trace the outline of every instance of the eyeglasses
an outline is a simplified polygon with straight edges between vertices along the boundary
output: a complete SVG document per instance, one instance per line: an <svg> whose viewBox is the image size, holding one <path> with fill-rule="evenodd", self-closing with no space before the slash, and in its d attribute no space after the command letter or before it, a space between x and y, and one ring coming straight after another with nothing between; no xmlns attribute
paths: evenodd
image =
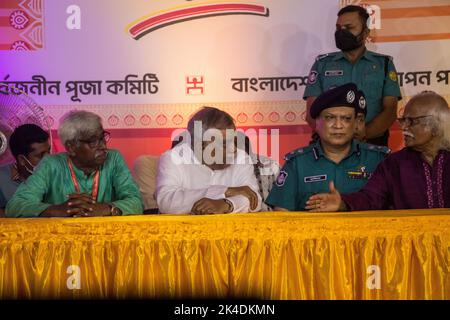
<svg viewBox="0 0 450 320"><path fill-rule="evenodd" d="M406 117L398 118L397 121L401 124L399 125L413 126L419 124L421 119L428 117L432 117L432 115L422 115L424 116L410 117Z"/></svg>
<svg viewBox="0 0 450 320"><path fill-rule="evenodd" d="M101 137L88 140L77 140L88 144L90 148L97 148L102 142L106 144L110 139L110 133L104 130L101 136Z"/></svg>

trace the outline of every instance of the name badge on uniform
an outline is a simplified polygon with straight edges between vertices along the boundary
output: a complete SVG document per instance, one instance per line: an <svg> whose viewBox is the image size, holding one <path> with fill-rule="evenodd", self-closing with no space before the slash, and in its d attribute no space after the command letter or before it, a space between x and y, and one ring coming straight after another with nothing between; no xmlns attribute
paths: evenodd
<svg viewBox="0 0 450 320"><path fill-rule="evenodd" d="M327 175L315 175L317 176L312 176L304 177L304 182L307 183L312 183L316 182L325 181L327 180Z"/></svg>
<svg viewBox="0 0 450 320"><path fill-rule="evenodd" d="M325 76L329 77L334 76L342 76L344 75L343 70L329 70L325 71Z"/></svg>

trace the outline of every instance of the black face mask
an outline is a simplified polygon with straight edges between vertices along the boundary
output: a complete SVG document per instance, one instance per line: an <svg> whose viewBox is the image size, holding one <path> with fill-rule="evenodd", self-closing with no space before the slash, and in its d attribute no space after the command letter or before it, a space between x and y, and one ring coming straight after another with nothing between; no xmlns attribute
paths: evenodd
<svg viewBox="0 0 450 320"><path fill-rule="evenodd" d="M358 48L362 46L363 45L362 41L359 41L358 38L363 34L364 30L357 36L353 35L351 32L346 29L340 29L335 32L335 37L336 47L341 50L344 51L350 51Z"/></svg>

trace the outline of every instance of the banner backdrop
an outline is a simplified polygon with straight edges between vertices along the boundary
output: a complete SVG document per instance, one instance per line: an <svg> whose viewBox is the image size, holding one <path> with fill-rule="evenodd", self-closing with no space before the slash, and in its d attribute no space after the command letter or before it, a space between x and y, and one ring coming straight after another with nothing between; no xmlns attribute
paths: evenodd
<svg viewBox="0 0 450 320"><path fill-rule="evenodd" d="M368 46L370 50L393 56L404 97L402 106L411 95L423 90L434 90L449 99L450 0L389 0L364 2L355 0L318 0L314 1L284 0L229 1L137 0L129 1L109 0L0 0L0 83L21 88L40 104L46 106L50 121L56 130L61 115L71 109L86 109L99 113L105 121L105 127L117 129L183 128L192 112L204 105L214 105L227 111L234 116L239 126L305 126L305 104L302 97L309 71L317 55L337 50L333 44L337 10L347 4L360 4L368 7L371 13L372 42Z"/></svg>

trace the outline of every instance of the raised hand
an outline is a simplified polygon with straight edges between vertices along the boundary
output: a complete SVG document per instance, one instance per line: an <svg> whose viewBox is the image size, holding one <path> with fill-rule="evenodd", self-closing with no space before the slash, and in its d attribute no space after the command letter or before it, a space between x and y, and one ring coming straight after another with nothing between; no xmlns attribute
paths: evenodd
<svg viewBox="0 0 450 320"><path fill-rule="evenodd" d="M330 192L328 193L317 194L312 196L307 200L305 208L311 212L330 212L341 211L345 210L345 204L342 200L340 194L334 185L334 181L330 181L329 186Z"/></svg>

